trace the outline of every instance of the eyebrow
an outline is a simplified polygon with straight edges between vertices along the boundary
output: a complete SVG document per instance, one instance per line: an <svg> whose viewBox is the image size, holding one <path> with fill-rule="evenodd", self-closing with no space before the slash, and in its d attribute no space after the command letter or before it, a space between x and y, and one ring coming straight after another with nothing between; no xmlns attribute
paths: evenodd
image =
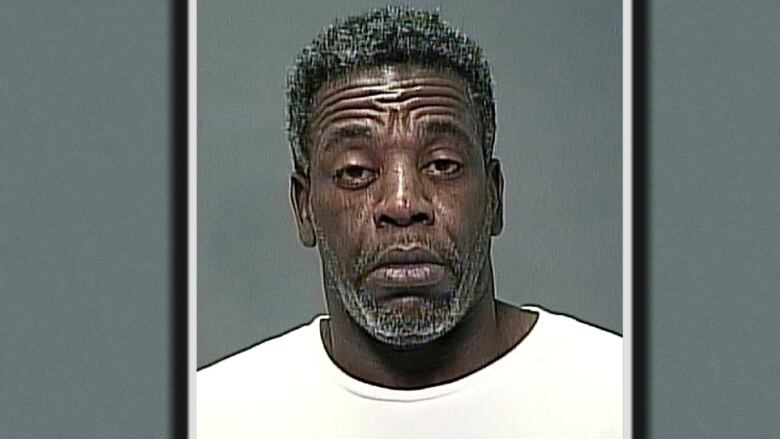
<svg viewBox="0 0 780 439"><path fill-rule="evenodd" d="M359 138L360 139L369 139L373 137L373 132L368 126L355 124L351 124L330 130L324 135L321 142L323 152L338 142Z"/></svg>
<svg viewBox="0 0 780 439"><path fill-rule="evenodd" d="M471 136L465 129L458 124L450 121L432 121L428 122L424 122L419 129L419 135L422 137L434 137L438 135L450 135L467 140L469 144L474 144L476 139Z"/></svg>

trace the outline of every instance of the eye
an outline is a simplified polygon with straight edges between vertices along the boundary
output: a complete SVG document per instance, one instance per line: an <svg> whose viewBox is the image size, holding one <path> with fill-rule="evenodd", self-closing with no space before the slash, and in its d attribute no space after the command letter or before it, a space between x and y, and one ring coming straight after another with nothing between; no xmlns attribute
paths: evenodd
<svg viewBox="0 0 780 439"><path fill-rule="evenodd" d="M336 170L333 177L336 184L342 187L350 189L356 189L364 187L373 182L376 177L376 171L362 166L354 165L348 165Z"/></svg>
<svg viewBox="0 0 780 439"><path fill-rule="evenodd" d="M457 176L462 168L462 164L457 161L448 159L438 159L432 161L425 165L422 169L425 174L430 176L446 178Z"/></svg>

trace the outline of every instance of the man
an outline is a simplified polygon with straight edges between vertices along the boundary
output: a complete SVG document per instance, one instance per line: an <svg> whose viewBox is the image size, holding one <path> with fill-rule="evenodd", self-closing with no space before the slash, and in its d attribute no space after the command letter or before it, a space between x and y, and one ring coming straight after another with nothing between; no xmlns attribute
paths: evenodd
<svg viewBox="0 0 780 439"><path fill-rule="evenodd" d="M289 83L289 132L295 167L291 180L291 200L302 244L318 248L321 257L328 314L275 339L259 344L197 373L197 421L199 438L399 438L506 438L614 438L622 436L622 343L618 336L535 306L517 307L495 300L490 252L491 237L501 233L503 178L499 161L492 156L495 120L490 71L480 49L468 38L439 19L438 15L410 9L388 7L342 21L324 31L298 58Z"/></svg>

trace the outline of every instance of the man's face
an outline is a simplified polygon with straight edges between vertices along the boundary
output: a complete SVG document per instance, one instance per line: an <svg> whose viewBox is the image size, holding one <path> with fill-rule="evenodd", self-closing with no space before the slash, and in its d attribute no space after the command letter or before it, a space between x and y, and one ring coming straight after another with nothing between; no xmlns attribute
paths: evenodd
<svg viewBox="0 0 780 439"><path fill-rule="evenodd" d="M407 66L385 67L360 72L326 85L316 94L310 126L310 176L293 178L293 200L304 244L319 246L327 291L335 293L350 316L373 337L398 347L410 347L431 341L447 333L466 315L483 291L476 286L488 258L491 232L496 235L501 229L500 195L502 182L497 160L485 165L478 121L464 83L455 77L438 71Z"/></svg>

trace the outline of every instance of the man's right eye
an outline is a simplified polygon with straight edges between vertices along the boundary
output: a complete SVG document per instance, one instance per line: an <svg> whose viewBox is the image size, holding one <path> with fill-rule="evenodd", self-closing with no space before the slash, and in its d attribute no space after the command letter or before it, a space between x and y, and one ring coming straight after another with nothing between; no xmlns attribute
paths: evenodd
<svg viewBox="0 0 780 439"><path fill-rule="evenodd" d="M334 180L339 186L351 189L357 189L367 186L373 182L376 177L376 171L362 166L350 165L337 169L334 175Z"/></svg>

